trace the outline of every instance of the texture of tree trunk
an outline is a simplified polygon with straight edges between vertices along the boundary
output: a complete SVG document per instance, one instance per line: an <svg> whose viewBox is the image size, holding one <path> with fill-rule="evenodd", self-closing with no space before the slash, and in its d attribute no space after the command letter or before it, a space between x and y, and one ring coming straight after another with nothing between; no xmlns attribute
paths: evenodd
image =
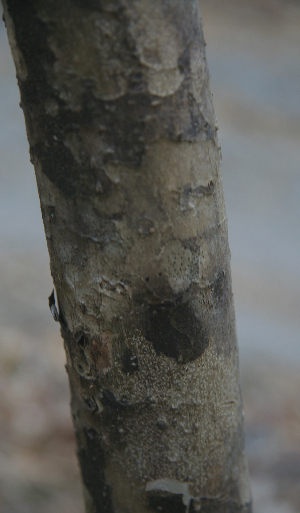
<svg viewBox="0 0 300 513"><path fill-rule="evenodd" d="M35 169L66 355L71 394L71 405L87 513L144 513L153 511L171 513L250 513L251 505L244 447L243 414L239 384L238 359L227 230L216 123L211 97L199 6L197 0L3 0L5 21L16 67L32 160Z"/></svg>

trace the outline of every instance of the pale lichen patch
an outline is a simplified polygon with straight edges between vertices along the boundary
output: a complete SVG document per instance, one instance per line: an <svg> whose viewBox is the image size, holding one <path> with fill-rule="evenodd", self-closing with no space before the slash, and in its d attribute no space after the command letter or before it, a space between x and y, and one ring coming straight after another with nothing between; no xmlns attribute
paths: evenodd
<svg viewBox="0 0 300 513"><path fill-rule="evenodd" d="M191 281L191 275L193 256L191 251L189 248L185 248L179 240L172 242L163 248L163 251L161 256L162 262L162 268L168 277L169 282L174 294L178 294L189 288Z"/></svg>
<svg viewBox="0 0 300 513"><path fill-rule="evenodd" d="M175 68L162 71L152 70L147 71L147 79L148 89L149 93L157 96L162 97L168 96L176 92L179 88L184 78L184 75L180 73L179 69Z"/></svg>
<svg viewBox="0 0 300 513"><path fill-rule="evenodd" d="M136 0L128 3L127 9L133 22L130 24L129 29L136 43L137 50L141 63L148 68L155 70L164 70L173 69L177 67L180 54L182 50L182 41L175 26L165 17L163 9L163 4L157 0L151 3L144 0Z"/></svg>

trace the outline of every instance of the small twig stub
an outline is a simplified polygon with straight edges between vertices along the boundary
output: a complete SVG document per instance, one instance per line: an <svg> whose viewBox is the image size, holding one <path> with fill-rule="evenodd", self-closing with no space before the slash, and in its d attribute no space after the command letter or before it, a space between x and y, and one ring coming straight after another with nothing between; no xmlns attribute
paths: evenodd
<svg viewBox="0 0 300 513"><path fill-rule="evenodd" d="M48 299L49 305L49 307L53 318L57 323L59 320L59 314L55 303L55 299L54 288L51 294Z"/></svg>

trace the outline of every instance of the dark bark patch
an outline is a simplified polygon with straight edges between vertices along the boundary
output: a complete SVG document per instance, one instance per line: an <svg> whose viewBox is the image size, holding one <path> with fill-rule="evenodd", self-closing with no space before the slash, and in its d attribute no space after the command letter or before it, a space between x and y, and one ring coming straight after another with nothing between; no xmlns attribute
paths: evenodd
<svg viewBox="0 0 300 513"><path fill-rule="evenodd" d="M151 510L155 511L159 513L186 513L187 509L182 500L182 495L156 491L147 493L149 506L150 506Z"/></svg>
<svg viewBox="0 0 300 513"><path fill-rule="evenodd" d="M76 163L74 158L71 152L60 139L63 136L57 135L57 141L52 141L52 133L45 128L44 131L45 141L38 141L35 145L30 147L30 153L32 158L32 162L35 163L35 155L42 164L42 171L61 191L66 197L73 196L81 190L80 196L87 194L88 188L80 165ZM90 171L88 175L93 175ZM93 182L96 180L90 180Z"/></svg>
<svg viewBox="0 0 300 513"><path fill-rule="evenodd" d="M86 409L91 413L95 413L98 409L95 399L93 396L87 396L83 394L82 397L83 402Z"/></svg>
<svg viewBox="0 0 300 513"><path fill-rule="evenodd" d="M130 348L126 348L123 354L122 361L123 365L122 367L122 371L127 375L129 375L135 372L139 369L137 356L135 356Z"/></svg>
<svg viewBox="0 0 300 513"><path fill-rule="evenodd" d="M158 354L162 353L169 357L174 358L179 363L186 363L194 360L203 354L208 345L209 341L208 335L202 323L195 315L188 303L178 302L166 302L161 304L151 305L148 310L148 326L146 338L152 342L155 350Z"/></svg>
<svg viewBox="0 0 300 513"><path fill-rule="evenodd" d="M51 181L57 185L66 196L72 196L76 191L76 177L80 182L81 171L80 166L75 162L71 153L62 142L65 131L66 125L74 129L74 123L70 123L69 112L63 109L64 102L59 99L56 92L52 87L48 79L46 69L52 69L55 61L55 57L49 47L47 39L48 31L47 25L39 19L35 10L33 2L26 2L18 0L10 0L9 5L9 11L15 25L17 43L25 61L28 74L26 81L18 80L21 94L21 100L24 111L28 134L32 162L36 164L36 157L42 166L42 170ZM54 118L45 109L45 105L49 105L49 101L58 106L58 115ZM78 119L76 115L71 117Z"/></svg>
<svg viewBox="0 0 300 513"><path fill-rule="evenodd" d="M77 331L74 336L74 340L79 346L84 347L89 343L89 340L85 333L81 331Z"/></svg>
<svg viewBox="0 0 300 513"><path fill-rule="evenodd" d="M103 406L107 406L116 410L123 409L130 405L129 404L127 400L123 398L119 401L114 394L109 390L105 388L103 388L102 393L101 404L102 402Z"/></svg>
<svg viewBox="0 0 300 513"><path fill-rule="evenodd" d="M218 306L223 306L226 302L228 300L229 292L229 285L228 274L225 269L219 269L217 273L214 281L211 287L213 298L214 303Z"/></svg>
<svg viewBox="0 0 300 513"><path fill-rule="evenodd" d="M100 444L96 430L84 429L83 434L85 443L83 445L78 436L78 446L80 447L77 454L80 464L83 482L92 497L95 508L95 513L113 513L113 508L111 498L110 486L106 484L105 479L104 470L106 465L104 452Z"/></svg>

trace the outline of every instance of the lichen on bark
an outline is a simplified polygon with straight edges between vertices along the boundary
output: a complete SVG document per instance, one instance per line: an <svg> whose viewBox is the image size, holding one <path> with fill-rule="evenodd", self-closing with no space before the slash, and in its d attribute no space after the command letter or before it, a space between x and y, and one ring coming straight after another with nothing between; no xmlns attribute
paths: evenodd
<svg viewBox="0 0 300 513"><path fill-rule="evenodd" d="M32 161L35 167L52 273L57 295L62 335L64 339L71 393L71 406L88 513L143 513L152 511L181 512L205 511L248 513L251 508L245 454L229 250L216 123L211 97L200 13L197 1L121 0L34 1L4 0L4 13L19 83Z"/></svg>

